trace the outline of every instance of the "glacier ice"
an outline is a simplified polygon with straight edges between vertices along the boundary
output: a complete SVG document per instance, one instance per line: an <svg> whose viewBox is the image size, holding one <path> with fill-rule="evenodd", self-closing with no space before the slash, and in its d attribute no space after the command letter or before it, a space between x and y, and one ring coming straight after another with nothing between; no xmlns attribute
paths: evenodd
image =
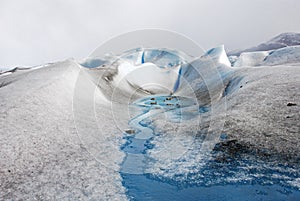
<svg viewBox="0 0 300 201"><path fill-rule="evenodd" d="M233 65L235 67L249 66L247 67L256 66L271 66L284 64L300 62L300 46L292 46L290 47L286 47L274 50L267 51L249 52L244 52L240 54L240 55L235 61Z"/></svg>
<svg viewBox="0 0 300 201"><path fill-rule="evenodd" d="M250 66L258 66L262 64L267 56L269 55L269 52L265 51L261 51L257 52L247 52L241 53L239 57L238 57L234 63L233 67Z"/></svg>
<svg viewBox="0 0 300 201"><path fill-rule="evenodd" d="M88 68L94 68L99 67L107 63L107 61L102 59L96 58L87 58L85 59L83 60L85 61L80 62L80 66L81 65Z"/></svg>
<svg viewBox="0 0 300 201"><path fill-rule="evenodd" d="M276 50L248 53L244 53L230 61L236 65L232 68L223 45L207 51L204 55L190 59L180 52L166 49L140 48L129 50L119 55L112 55L102 58L96 56L88 58L78 64L74 61L51 64L46 68L36 69L26 73L17 69L14 73L1 75L1 120L1 141L3 154L0 159L6 169L14 165L21 171L32 168L24 158L34 156L32 163L38 166L39 152L48 160L41 169L40 173L34 173L37 184L32 184L32 176L24 174L25 182L19 184L18 192L30 184L35 187L34 194L39 194L38 183L46 180L45 189L61 197L65 195L51 183L52 175L62 179L67 189L72 191L76 196L102 196L108 199L124 199L125 190L120 175L125 172L145 173L151 180L185 188L192 186L216 186L226 184L248 184L252 182L269 186L274 182L288 188L293 187L299 188L299 171L288 164L299 156L299 140L296 134L298 114L297 106L286 108L286 101L297 102L298 93L296 82L299 78L299 64L292 65L287 63L299 63L299 46L287 47ZM16 143L30 147L34 150L13 150L17 153L11 157L8 150L17 147ZM95 159L101 164L99 170L94 169L98 166L91 161ZM1 177L9 185L8 173ZM84 194L76 190L86 185ZM30 142L43 142L38 139L45 139L48 144ZM72 160L72 166L67 162L66 158ZM74 116L76 129L73 124L72 111ZM75 176L70 175L73 170L77 171ZM24 181L22 176L15 181ZM101 178L94 177L100 172ZM46 127L41 132L41 125ZM25 157L18 159L18 154ZM262 66L259 68L250 68L254 66ZM56 156L63 160L58 162ZM59 170L53 174L52 169ZM269 157L270 153L277 156ZM279 161L285 161L279 166ZM46 109L51 112L51 117ZM48 122L43 122L46 117ZM18 161L17 165L12 161Z"/></svg>

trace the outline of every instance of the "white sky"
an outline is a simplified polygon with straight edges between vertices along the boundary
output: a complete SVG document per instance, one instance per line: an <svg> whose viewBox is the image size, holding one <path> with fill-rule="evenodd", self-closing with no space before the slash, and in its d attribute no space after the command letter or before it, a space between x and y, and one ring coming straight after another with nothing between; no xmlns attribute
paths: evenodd
<svg viewBox="0 0 300 201"><path fill-rule="evenodd" d="M300 0L294 0L117 0L14 0L0 0L0 68L19 65L24 66L36 65L66 59L72 57L79 59L86 57L97 47L107 39L125 32L146 28L160 28L175 31L183 34L194 40L205 49L224 44L227 49L243 48L255 45L283 32L300 32Z"/></svg>

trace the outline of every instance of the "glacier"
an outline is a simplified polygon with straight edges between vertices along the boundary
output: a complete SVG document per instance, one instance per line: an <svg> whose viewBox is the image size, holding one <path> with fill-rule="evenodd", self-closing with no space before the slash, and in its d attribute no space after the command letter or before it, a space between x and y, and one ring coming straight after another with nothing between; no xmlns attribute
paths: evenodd
<svg viewBox="0 0 300 201"><path fill-rule="evenodd" d="M240 54L240 56L235 58L232 63L233 67L254 66L273 66L283 64L288 64L297 63L299 62L300 54L300 46L293 46L289 47L286 47L268 51L248 52L244 52Z"/></svg>
<svg viewBox="0 0 300 201"><path fill-rule="evenodd" d="M249 191L259 199L270 198L271 194L277 195L274 200L299 198L299 160L300 156L299 125L299 85L300 65L299 46L284 47L280 49L242 53L233 60L225 51L224 46L213 48L193 59L181 52L164 48L138 48L126 51L119 55L108 55L102 58L98 55L94 55L82 61L69 60L26 70L17 69L1 73L0 78L1 111L0 122L1 171L0 199L66 199L125 200L143 196L148 199L158 199L160 195L172 199L191 198L203 199L213 196L217 199L221 196L232 201L234 196L238 197L233 188L235 184L244 197ZM210 188L213 195L205 192Z"/></svg>

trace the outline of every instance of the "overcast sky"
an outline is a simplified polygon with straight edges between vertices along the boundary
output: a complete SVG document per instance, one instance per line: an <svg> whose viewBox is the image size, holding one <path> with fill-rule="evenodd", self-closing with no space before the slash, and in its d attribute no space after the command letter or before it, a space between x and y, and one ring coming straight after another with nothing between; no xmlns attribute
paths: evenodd
<svg viewBox="0 0 300 201"><path fill-rule="evenodd" d="M300 32L300 0L294 0L117 0L8 0L0 0L0 67L25 66L36 65L66 59L72 57L79 59L86 57L99 45L112 37L125 32L146 28L160 28L175 31L183 34L194 40L205 49L222 44L229 50L252 46L267 40L276 35L283 32Z"/></svg>

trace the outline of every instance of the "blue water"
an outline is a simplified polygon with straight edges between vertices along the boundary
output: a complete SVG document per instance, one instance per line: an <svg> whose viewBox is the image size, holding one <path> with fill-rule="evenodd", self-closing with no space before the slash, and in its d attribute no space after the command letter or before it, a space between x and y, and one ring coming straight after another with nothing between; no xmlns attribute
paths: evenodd
<svg viewBox="0 0 300 201"><path fill-rule="evenodd" d="M155 133L151 123L151 117L163 112L172 112L171 118L178 116L177 121L189 119L189 115L196 115L193 113L186 114L181 111L182 108L194 105L198 107L197 114L199 115L210 111L209 106L197 106L197 103L190 99L181 97L158 96L148 97L135 103L135 106L140 108L142 112L131 120L128 124L137 131L132 135L124 133L124 138L126 141L120 149L126 153L120 173L123 180L123 185L127 190L127 195L130 200L203 200L207 201L214 200L234 201L247 200L267 200L274 201L285 200L296 201L300 200L300 191L288 183L300 177L298 167L292 167L285 164L280 164L275 161L265 161L257 158L253 154L245 152L233 157L229 156L216 146L216 148L212 153L212 158L206 162L205 166L201 167L195 166L192 174L183 176L179 174L171 178L160 175L154 175L143 172L144 168L148 164L147 152L156 147L150 142L155 138L159 137L159 133ZM227 135L224 133L220 135L220 142L227 140ZM222 161L223 156L226 160Z"/></svg>
<svg viewBox="0 0 300 201"><path fill-rule="evenodd" d="M154 200L164 200L168 201L172 200L177 201L187 200L192 201L197 201L201 200L206 201L244 201L248 200L250 201L254 200L285 201L299 201L300 195L300 191L291 190L278 185L234 185L230 184L221 186L219 185L207 187L203 186L190 187L186 188L179 188L166 182L158 181L151 179L145 175L141 175L123 174L122 172L123 184L127 189L127 193L128 197L132 200L143 200L147 201Z"/></svg>

